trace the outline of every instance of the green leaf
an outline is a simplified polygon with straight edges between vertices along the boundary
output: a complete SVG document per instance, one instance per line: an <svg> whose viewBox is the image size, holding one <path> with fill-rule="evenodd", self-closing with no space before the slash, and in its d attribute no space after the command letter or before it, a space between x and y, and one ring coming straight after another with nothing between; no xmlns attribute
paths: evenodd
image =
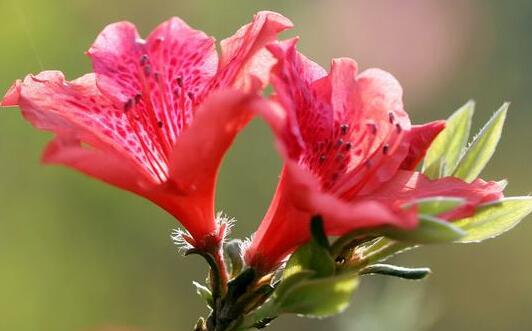
<svg viewBox="0 0 532 331"><path fill-rule="evenodd" d="M509 104L505 102L486 124L475 137L466 151L461 157L457 165L456 169L452 172L452 176L460 178L468 182L470 182L477 178L489 161L494 153L501 136Z"/></svg>
<svg viewBox="0 0 532 331"><path fill-rule="evenodd" d="M414 201L405 206L407 208L416 204L418 213L432 216L436 216L443 213L450 211L464 204L465 200L460 198L450 197L437 196L435 197L425 198Z"/></svg>
<svg viewBox="0 0 532 331"><path fill-rule="evenodd" d="M390 229L386 232L386 236L392 239L410 242L414 244L424 244L435 243L452 242L461 238L466 234L464 231L453 224L432 216L420 214L419 217L419 223L416 229L410 230L404 230Z"/></svg>
<svg viewBox="0 0 532 331"><path fill-rule="evenodd" d="M448 118L446 122L446 127L437 137L431 145L426 154L423 166L423 173L427 176L432 179L438 178L450 174L454 169L459 159L468 140L470 131L472 118L475 106L474 101L470 101L463 106Z"/></svg>
<svg viewBox="0 0 532 331"><path fill-rule="evenodd" d="M280 313L291 313L303 315L309 317L321 318L340 313L348 307L352 294L358 286L358 279L356 274L350 273L326 278L314 279L301 282L295 286L293 286L277 304Z"/></svg>
<svg viewBox="0 0 532 331"><path fill-rule="evenodd" d="M193 281L193 285L194 285L196 289L196 293L203 299L208 303L208 305L212 307L213 305L213 300L211 291L205 286L195 281Z"/></svg>
<svg viewBox="0 0 532 331"><path fill-rule="evenodd" d="M514 197L502 199L501 201L486 204L479 207L475 215L452 223L466 232L466 235L457 241L463 243L478 242L495 237L509 230L518 224L524 218L532 212L532 197Z"/></svg>
<svg viewBox="0 0 532 331"><path fill-rule="evenodd" d="M393 265L385 264L375 264L367 267L362 270L359 274L377 274L397 277L405 279L414 280L419 280L424 278L428 276L432 271L428 268L407 268Z"/></svg>

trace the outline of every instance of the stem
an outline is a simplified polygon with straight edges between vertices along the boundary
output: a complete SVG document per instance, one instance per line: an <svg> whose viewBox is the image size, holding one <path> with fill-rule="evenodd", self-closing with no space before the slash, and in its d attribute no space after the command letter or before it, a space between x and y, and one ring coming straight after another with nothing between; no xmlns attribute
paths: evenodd
<svg viewBox="0 0 532 331"><path fill-rule="evenodd" d="M221 250L222 249L217 249L213 254L214 259L217 266L217 270L219 279L218 278L221 293L220 294L222 295L227 292L228 275L226 266L223 254Z"/></svg>

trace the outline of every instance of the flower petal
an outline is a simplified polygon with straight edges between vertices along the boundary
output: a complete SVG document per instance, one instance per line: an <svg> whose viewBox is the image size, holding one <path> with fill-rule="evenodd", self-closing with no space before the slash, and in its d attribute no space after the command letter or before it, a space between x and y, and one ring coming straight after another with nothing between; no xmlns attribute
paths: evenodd
<svg viewBox="0 0 532 331"><path fill-rule="evenodd" d="M216 73L217 65L217 56L213 39L202 32L191 28L178 18L175 17L163 23L152 32L146 41L141 40L134 24L126 22L111 24L104 29L88 52L98 79L98 85L103 92L120 106L129 103L136 115L141 117L152 141L158 141L160 145L170 146L185 127L192 121L194 105L198 104L206 93L208 85Z"/></svg>
<svg viewBox="0 0 532 331"><path fill-rule="evenodd" d="M321 192L319 188L320 184L312 175L292 161L287 161L282 173L280 183L267 213L253 237L251 244L246 253L247 262L254 267L264 271L270 270L277 265L296 248L310 239L309 219L314 215L321 215L324 219L325 228L327 235L339 236L358 229L389 225L405 228L413 228L417 223L417 219L412 213L403 211L399 209L392 209L384 204L374 201L346 202L328 193Z"/></svg>
<svg viewBox="0 0 532 331"><path fill-rule="evenodd" d="M213 82L213 88L228 86L233 86L246 90L250 84L250 80L259 79L264 86L269 78L270 69L274 62L272 56L263 47L276 39L278 34L294 26L291 21L278 13L266 11L260 11L253 17L252 22L239 29L233 36L221 41L221 54L219 70L217 77Z"/></svg>
<svg viewBox="0 0 532 331"><path fill-rule="evenodd" d="M49 164L61 164L80 171L91 177L97 178L110 184L131 192L141 195L146 195L142 187L148 184L141 182L141 178L132 166L126 160L119 158L115 155L91 148L83 147L80 141L74 138L61 137L57 137L47 145L42 157L43 162Z"/></svg>
<svg viewBox="0 0 532 331"><path fill-rule="evenodd" d="M450 220L470 216L474 211L474 207L482 203L498 200L503 197L502 191L503 189L497 182L487 182L481 179L477 179L471 183L467 183L458 178L450 177L435 180L431 180L419 172L405 171L398 171L396 176L377 190L368 195L363 197L363 199L374 201L379 201L386 204L399 206L417 199L440 196L462 198L466 200L466 205L458 209L439 216Z"/></svg>
<svg viewBox="0 0 532 331"><path fill-rule="evenodd" d="M445 127L445 121L440 120L421 125L414 125L409 133L410 148L407 157L403 161L400 168L406 170L414 170L425 155L432 142Z"/></svg>
<svg viewBox="0 0 532 331"><path fill-rule="evenodd" d="M94 75L90 74L71 82L65 81L63 74L56 71L47 71L34 76L27 76L18 88L20 92L16 101L14 95L9 96L12 102L17 102L21 108L23 116L37 128L55 133L59 136L74 138L95 148L118 154L125 160L129 160L139 174L147 180L156 182L158 177L150 163L150 157L147 153L137 135L130 134L130 125L122 110L117 108L110 101L100 94L96 86Z"/></svg>

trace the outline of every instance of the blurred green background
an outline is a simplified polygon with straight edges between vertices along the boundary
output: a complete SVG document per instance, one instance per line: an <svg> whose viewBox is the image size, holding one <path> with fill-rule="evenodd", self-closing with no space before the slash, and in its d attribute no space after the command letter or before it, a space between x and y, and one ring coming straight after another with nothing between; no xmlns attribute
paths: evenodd
<svg viewBox="0 0 532 331"><path fill-rule="evenodd" d="M347 56L357 59L362 68L378 66L394 73L404 85L406 106L415 123L445 117L470 98L477 100L477 127L507 99L513 102L502 144L483 177L493 179L509 178L508 195L529 194L532 188L530 172L532 133L530 126L532 119L532 1L462 0L441 1L435 0L309 0L303 1L165 0L0 0L0 89L5 91L14 79L42 69L61 69L71 79L90 71L89 60L83 55L104 25L119 20L133 20L143 34L173 14L220 39L230 35L259 9L277 10L292 19L297 26L290 35L301 35L300 50L326 67L332 57ZM0 112L0 331L70 331L87 330L106 325L134 326L149 331L189 331L199 314L205 312L190 283L204 276L205 266L197 257L182 258L168 236L176 225L171 217L144 200L63 168L40 166L39 153L50 135L36 132L21 118L17 109ZM422 284L376 277L365 280L349 311L340 318L317 321L287 317L275 322L271 330L362 330L367 331L532 330L532 263L532 218L501 238L472 246L431 246L403 255L398 262L413 266L429 265L435 274ZM266 127L256 120L245 130L224 162L218 193L218 208L239 219L234 234L242 237L250 235L262 216L272 194L280 162L272 146L272 138Z"/></svg>

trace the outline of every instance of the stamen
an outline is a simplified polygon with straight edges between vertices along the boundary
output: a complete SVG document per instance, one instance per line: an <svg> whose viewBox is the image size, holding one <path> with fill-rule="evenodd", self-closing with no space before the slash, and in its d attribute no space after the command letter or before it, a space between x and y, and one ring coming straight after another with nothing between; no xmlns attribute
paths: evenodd
<svg viewBox="0 0 532 331"><path fill-rule="evenodd" d="M187 95L193 102L195 96L194 93L190 92L188 92Z"/></svg>
<svg viewBox="0 0 532 331"><path fill-rule="evenodd" d="M385 144L382 149L384 155L387 155L389 151L389 145L387 144Z"/></svg>
<svg viewBox="0 0 532 331"><path fill-rule="evenodd" d="M182 77L177 77L176 80L176 82L179 87L183 87L183 81Z"/></svg>
<svg viewBox="0 0 532 331"><path fill-rule="evenodd" d="M163 127L163 122L162 121L158 121L157 124L158 127L161 128Z"/></svg>
<svg viewBox="0 0 532 331"><path fill-rule="evenodd" d="M343 145L344 142L343 139L338 139L336 143L337 148L338 147L342 145Z"/></svg>
<svg viewBox="0 0 532 331"><path fill-rule="evenodd" d="M323 162L325 162L326 158L326 157L323 153L321 156L320 154L319 161L322 165Z"/></svg>

